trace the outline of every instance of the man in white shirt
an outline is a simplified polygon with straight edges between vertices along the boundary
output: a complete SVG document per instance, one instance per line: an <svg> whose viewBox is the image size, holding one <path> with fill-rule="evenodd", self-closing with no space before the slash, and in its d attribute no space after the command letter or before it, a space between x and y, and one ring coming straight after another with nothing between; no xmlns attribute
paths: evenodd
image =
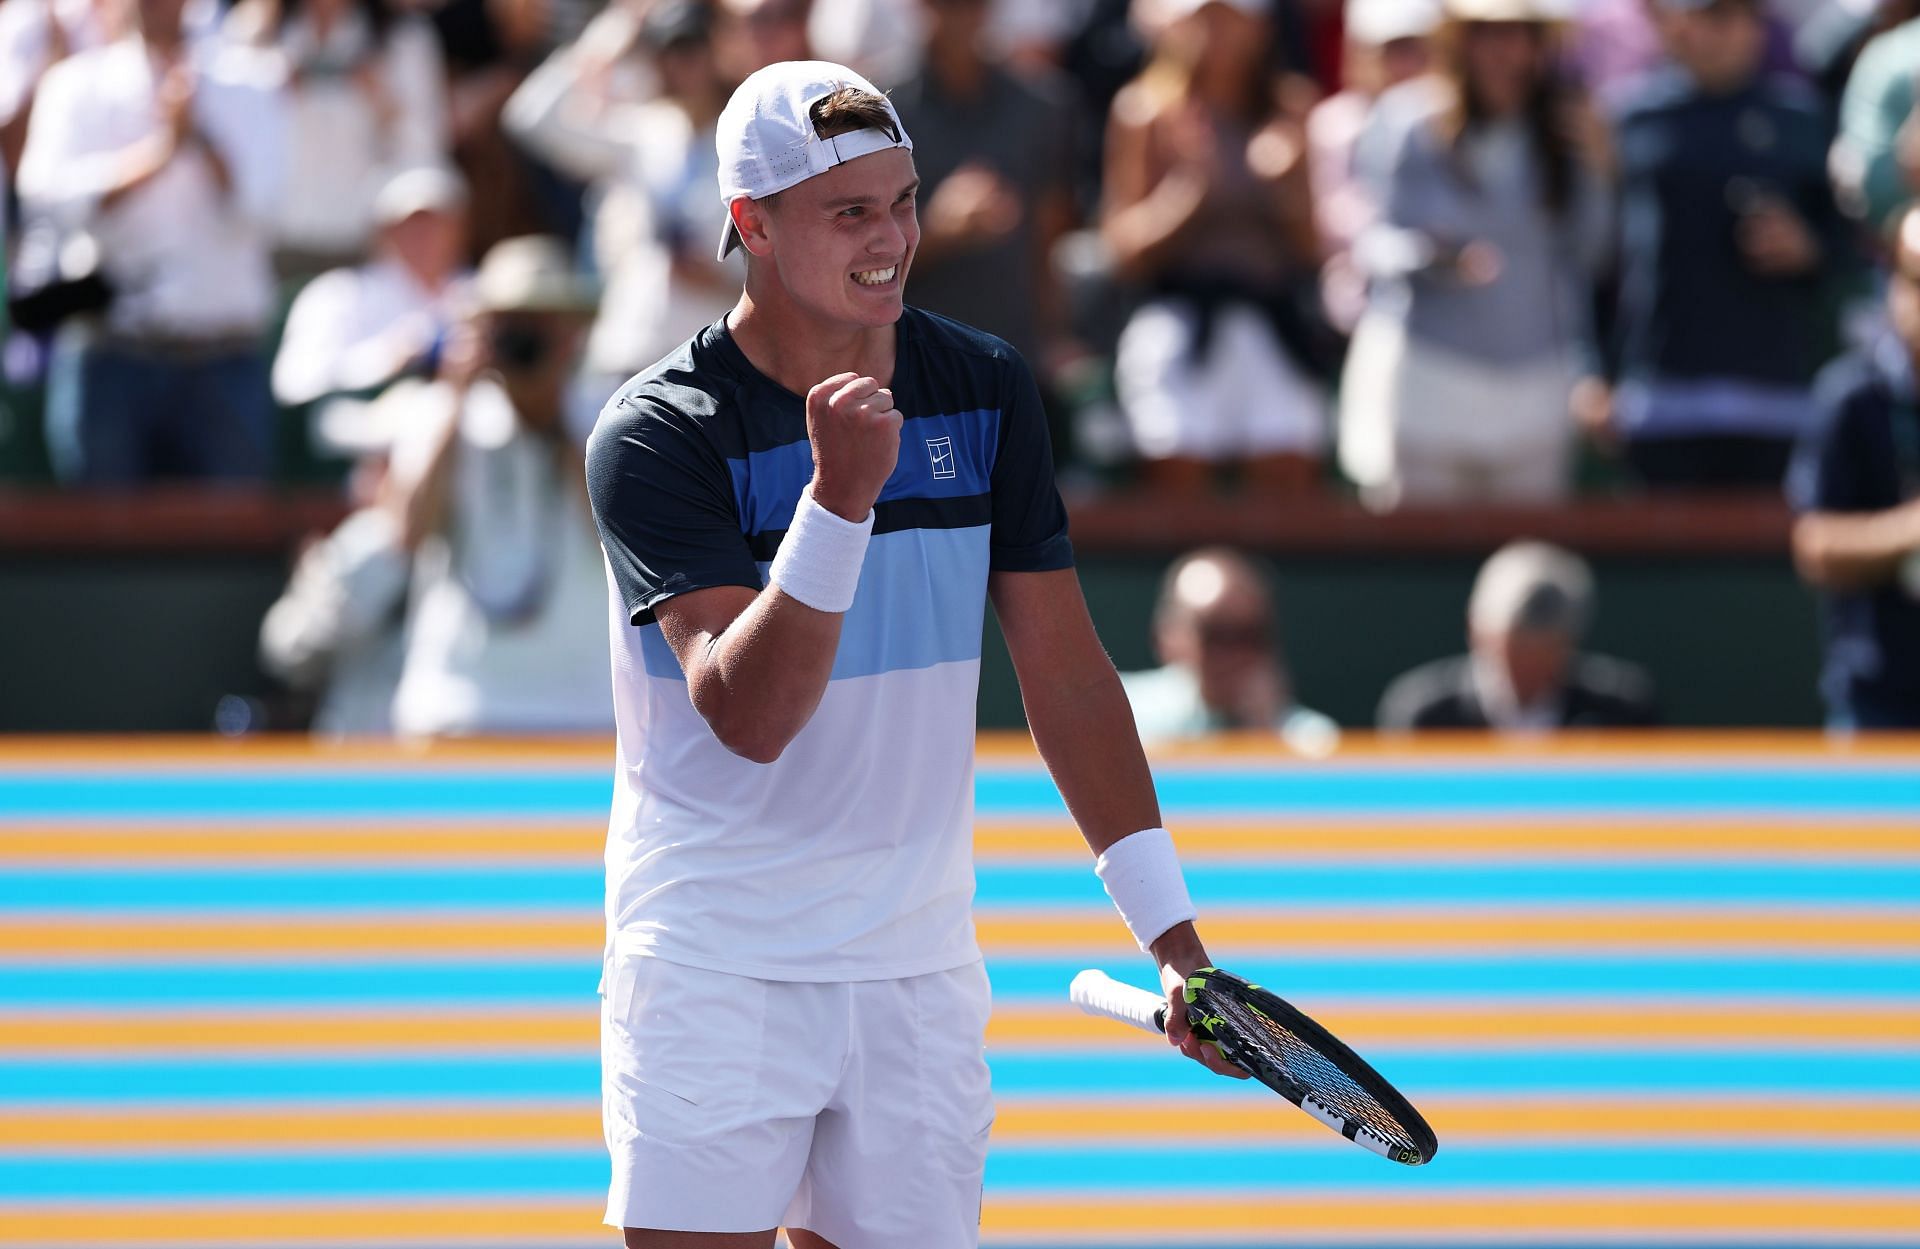
<svg viewBox="0 0 1920 1249"><path fill-rule="evenodd" d="M465 271L467 188L453 171L431 166L403 171L389 179L373 203L379 226L378 251L367 264L325 272L306 286L292 304L271 375L275 399L291 408L326 401L313 415L316 442L330 449L360 440L335 435L338 426L357 424L364 405L347 396L371 397L410 368L419 367L442 344L462 309L460 304L467 287Z"/></svg>
<svg viewBox="0 0 1920 1249"><path fill-rule="evenodd" d="M276 67L257 53L190 36L181 21L185 0L138 0L135 31L109 45L70 57L49 70L38 89L17 185L25 211L94 235L115 297L98 326L70 326L60 350L78 354L77 368L59 369L49 401L49 439L59 473L69 482L127 486L162 475L234 480L264 477L271 467L272 408L262 338L275 304L265 228L277 202L282 176L282 104Z"/></svg>
<svg viewBox="0 0 1920 1249"><path fill-rule="evenodd" d="M1233 1071L1189 1031L1181 996L1187 975L1208 961L1121 686L1083 604L1032 371L1003 340L902 303L919 236L912 144L887 98L846 67L804 60L767 66L738 88L718 123L721 196L729 211L718 254L745 251L748 277L735 310L626 385L605 408L588 448L587 477L608 566L619 755L607 850L609 943L603 1020L604 1122L613 1165L607 1216L632 1249L769 1249L781 1224L797 1249L969 1249L976 1244L991 1101L983 1049L989 995L971 918L975 709L984 608L991 599L1010 649L1035 740L1098 861L1097 870L1169 995L1168 1040L1217 1071Z"/></svg>

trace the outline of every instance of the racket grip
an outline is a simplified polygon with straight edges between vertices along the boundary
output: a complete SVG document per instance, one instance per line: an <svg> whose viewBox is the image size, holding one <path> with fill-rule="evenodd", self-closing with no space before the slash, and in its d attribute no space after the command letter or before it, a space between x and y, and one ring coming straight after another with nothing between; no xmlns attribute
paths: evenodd
<svg viewBox="0 0 1920 1249"><path fill-rule="evenodd" d="M1070 1000L1084 1012L1118 1020L1155 1034L1163 1032L1167 1001L1159 995L1115 980L1097 969L1087 969L1077 974L1070 987Z"/></svg>

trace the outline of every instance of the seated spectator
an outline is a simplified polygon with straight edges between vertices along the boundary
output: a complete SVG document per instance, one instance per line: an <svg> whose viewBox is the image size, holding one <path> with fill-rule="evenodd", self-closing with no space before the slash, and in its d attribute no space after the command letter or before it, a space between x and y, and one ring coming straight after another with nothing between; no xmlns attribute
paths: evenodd
<svg viewBox="0 0 1920 1249"><path fill-rule="evenodd" d="M1578 650L1592 612L1593 579L1584 561L1567 551L1541 543L1523 542L1505 546L1484 564L1476 580L1468 606L1469 654L1425 664L1395 679L1384 694L1377 715L1379 729L1394 732L1428 729L1492 729L1505 733L1534 733L1565 728L1646 727L1657 723L1651 680L1639 667Z"/></svg>
<svg viewBox="0 0 1920 1249"><path fill-rule="evenodd" d="M1437 0L1348 0L1345 9L1344 89L1315 106L1308 119L1307 130L1318 228L1323 251L1322 292L1328 315L1343 331L1351 332L1365 308L1367 283L1349 255L1354 241L1373 222L1379 211L1374 188L1354 167L1356 147L1373 114L1375 101L1381 93L1426 74L1431 67L1433 34L1442 17Z"/></svg>
<svg viewBox="0 0 1920 1249"><path fill-rule="evenodd" d="M1064 312L1051 258L1054 246L1073 220L1071 117L1064 83L1016 70L990 53L983 42L989 7L985 0L920 0L928 30L919 73L890 94L904 126L914 138L921 236L909 279L912 303L1008 339L1044 379L1064 333Z"/></svg>
<svg viewBox="0 0 1920 1249"><path fill-rule="evenodd" d="M521 143L560 170L591 185L599 201L593 229L597 269L604 275L605 297L588 342L585 369L596 407L621 384L733 307L743 275L737 259L716 262L713 245L725 226L726 207L716 194L718 162L714 127L731 90L720 72L713 41L714 11L705 0L662 0L637 19L623 7L608 8L580 40L557 51L526 80L507 105L503 122ZM612 71L638 44L650 60L661 85L658 98L642 103L624 102L608 95Z"/></svg>
<svg viewBox="0 0 1920 1249"><path fill-rule="evenodd" d="M1254 485L1299 491L1315 482L1326 435L1326 402L1317 370L1326 364L1315 280L1318 262L1300 102L1279 88L1270 71L1274 33L1266 0L1168 0L1146 69L1116 97L1109 121L1102 228L1119 278L1145 286L1149 298L1131 315L1117 346L1115 385L1151 485L1190 493L1209 489L1216 465L1238 464Z"/></svg>
<svg viewBox="0 0 1920 1249"><path fill-rule="evenodd" d="M1380 220L1355 244L1355 260L1372 281L1369 306L1354 333L1341 394L1340 462L1371 507L1558 501L1570 491L1573 434L1570 399L1591 344L1587 308L1610 233L1610 148L1603 123L1558 75L1553 14L1538 0L1452 0L1440 39L1442 70L1383 95L1370 143L1383 145L1364 162L1383 171Z"/></svg>
<svg viewBox="0 0 1920 1249"><path fill-rule="evenodd" d="M261 54L213 39L190 40L182 22L183 0L138 0L135 28L127 37L60 62L46 73L36 98L17 187L26 211L93 233L114 295L96 335L70 323L54 367L48 406L49 444L60 476L75 485L127 486L166 476L230 480L262 479L270 471L274 419L263 339L275 302L267 229L279 202L285 134L277 68Z"/></svg>
<svg viewBox="0 0 1920 1249"><path fill-rule="evenodd" d="M1272 731L1295 752L1319 758L1334 751L1340 733L1330 718L1295 703L1289 672L1279 653L1273 590L1270 581L1249 559L1227 548L1194 551L1175 562L1164 577L1153 620L1154 645L1164 667L1122 675L1143 744L1197 739L1232 730Z"/></svg>
<svg viewBox="0 0 1920 1249"><path fill-rule="evenodd" d="M420 368L444 342L466 290L464 279L466 187L458 175L442 168L420 168L393 176L378 196L373 209L379 232L375 257L367 264L322 274L303 289L291 307L271 377L276 399L290 408L329 401L312 416L318 443L340 442L327 432L343 422L358 420L364 406L355 399L372 397L410 369Z"/></svg>
<svg viewBox="0 0 1920 1249"><path fill-rule="evenodd" d="M604 565L585 495L583 451L566 433L567 391L594 307L592 293L570 267L566 248L555 238L527 237L498 243L484 258L474 282L478 313L461 327L446 351L438 381L397 386L381 399L399 431L392 454L388 499L404 546L415 552L413 598L406 626L405 659L393 706L394 727L406 737L601 730L612 727Z"/></svg>
<svg viewBox="0 0 1920 1249"><path fill-rule="evenodd" d="M374 232L373 200L394 170L447 162L450 150L446 74L437 39L429 22L384 0L240 0L228 14L227 36L273 51L285 64L289 108L288 177L274 220L274 242L281 273L305 276L362 260Z"/></svg>
<svg viewBox="0 0 1920 1249"><path fill-rule="evenodd" d="M1824 372L1816 389L1817 421L1798 449L1789 480L1791 500L1800 514L1793 532L1794 559L1803 577L1824 592L1827 641L1822 685L1833 729L1920 729L1920 387L1916 386L1916 361L1920 361L1920 209L1909 207L1898 220L1888 302L1892 331L1871 350L1840 359Z"/></svg>
<svg viewBox="0 0 1920 1249"><path fill-rule="evenodd" d="M1823 277L1844 263L1848 243L1826 177L1827 130L1817 100L1805 86L1762 74L1767 31L1755 0L1656 0L1655 15L1673 63L1626 104L1619 121L1622 196L1616 386L1610 404L1589 402L1581 416L1604 438L1618 438L1638 476L1654 486L1779 486L1793 442L1811 418L1811 382L1831 337Z"/></svg>

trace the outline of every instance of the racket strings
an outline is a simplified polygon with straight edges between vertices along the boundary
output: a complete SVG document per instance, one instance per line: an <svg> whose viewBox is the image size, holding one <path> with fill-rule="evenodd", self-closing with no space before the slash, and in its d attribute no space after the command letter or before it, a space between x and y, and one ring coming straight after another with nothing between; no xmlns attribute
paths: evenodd
<svg viewBox="0 0 1920 1249"><path fill-rule="evenodd" d="M1380 1137L1396 1145L1415 1149L1418 1145L1393 1113L1318 1048L1280 1023L1252 1009L1233 997L1208 993L1206 1004L1210 1012L1230 1021L1236 1033L1266 1061L1319 1102L1350 1121L1358 1121Z"/></svg>

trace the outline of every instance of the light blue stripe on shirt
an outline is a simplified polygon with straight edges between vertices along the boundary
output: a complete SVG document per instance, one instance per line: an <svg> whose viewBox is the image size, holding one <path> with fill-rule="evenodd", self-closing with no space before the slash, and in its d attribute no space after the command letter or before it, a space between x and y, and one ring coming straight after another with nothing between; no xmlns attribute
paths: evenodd
<svg viewBox="0 0 1920 1249"><path fill-rule="evenodd" d="M845 616L831 679L840 680L980 658L991 527L977 526L962 529L916 529L876 535L870 541L854 603ZM656 624L642 626L642 651L649 676L683 681L684 674Z"/></svg>

